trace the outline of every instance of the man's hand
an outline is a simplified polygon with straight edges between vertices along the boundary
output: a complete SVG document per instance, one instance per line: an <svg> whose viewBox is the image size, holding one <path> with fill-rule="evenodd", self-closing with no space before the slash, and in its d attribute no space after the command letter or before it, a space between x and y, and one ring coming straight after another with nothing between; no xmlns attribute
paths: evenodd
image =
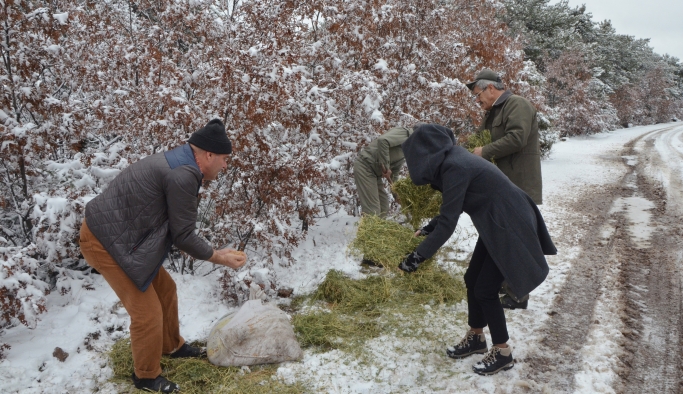
<svg viewBox="0 0 683 394"><path fill-rule="evenodd" d="M423 227L415 232L414 237L425 236L429 235L429 231L428 233Z"/></svg>
<svg viewBox="0 0 683 394"><path fill-rule="evenodd" d="M393 182L391 178L392 173L391 169L386 169L382 164L382 176L387 179L390 184L394 183Z"/></svg>
<svg viewBox="0 0 683 394"><path fill-rule="evenodd" d="M246 261L246 253L232 249L226 248L224 249L214 250L213 255L207 260L213 263L226 266L235 269L237 269L244 265Z"/></svg>
<svg viewBox="0 0 683 394"><path fill-rule="evenodd" d="M404 260L399 264L398 268L406 272L410 273L416 271L420 264L426 260L425 258L420 255L415 251L406 256Z"/></svg>
<svg viewBox="0 0 683 394"><path fill-rule="evenodd" d="M482 153L483 147L475 147L472 153L480 157L482 157Z"/></svg>

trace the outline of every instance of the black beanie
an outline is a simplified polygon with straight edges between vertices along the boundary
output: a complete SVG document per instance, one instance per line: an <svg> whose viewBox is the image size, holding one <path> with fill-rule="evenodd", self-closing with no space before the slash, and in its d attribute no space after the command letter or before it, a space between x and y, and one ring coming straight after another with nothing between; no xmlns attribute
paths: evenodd
<svg viewBox="0 0 683 394"><path fill-rule="evenodd" d="M226 133L224 125L220 119L213 119L202 128L193 133L189 138L188 142L197 147L206 151L218 154L230 154L232 150L230 141Z"/></svg>

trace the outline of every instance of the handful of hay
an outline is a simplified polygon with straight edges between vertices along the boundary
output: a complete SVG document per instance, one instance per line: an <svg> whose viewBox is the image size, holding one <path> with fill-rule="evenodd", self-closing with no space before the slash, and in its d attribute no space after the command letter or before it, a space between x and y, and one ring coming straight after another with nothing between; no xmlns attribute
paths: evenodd
<svg viewBox="0 0 683 394"><path fill-rule="evenodd" d="M473 152L474 148L478 147L482 147L492 142L490 132L487 128L479 132L471 134L468 138L465 146L468 151Z"/></svg>
<svg viewBox="0 0 683 394"><path fill-rule="evenodd" d="M487 129L485 129L480 132L474 133L469 136L465 147L468 151L473 152L475 148L484 146L492 142L490 131ZM490 161L495 164L495 159L492 157Z"/></svg>
<svg viewBox="0 0 683 394"><path fill-rule="evenodd" d="M365 215L361 220L358 227L357 236L351 244L350 248L363 254L365 258L379 263L385 266L395 267L403 260L406 255L414 250L422 240L422 238L414 237L414 232L398 223L378 217L374 215Z"/></svg>
<svg viewBox="0 0 683 394"><path fill-rule="evenodd" d="M442 201L442 196L440 192L431 188L427 185L420 186L416 186L408 176L399 180L393 184L392 190L397 196L401 204L401 212L407 216L412 227L416 230L421 227L422 223L425 219L430 219L438 215Z"/></svg>

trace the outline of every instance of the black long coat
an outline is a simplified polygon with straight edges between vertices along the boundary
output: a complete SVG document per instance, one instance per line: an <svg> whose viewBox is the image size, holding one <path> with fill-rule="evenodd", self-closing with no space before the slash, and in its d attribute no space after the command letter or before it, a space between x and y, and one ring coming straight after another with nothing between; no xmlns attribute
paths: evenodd
<svg viewBox="0 0 683 394"><path fill-rule="evenodd" d="M411 178L416 185L429 184L442 192L443 201L439 215L430 223L435 228L417 248L417 252L428 259L448 240L455 230L460 214L464 211L470 216L484 245L514 293L520 297L526 295L543 282L548 274L549 268L544 255L552 255L557 253L538 208L531 198L507 178L494 164L455 145L455 139L451 130L440 125L420 125L402 145Z"/></svg>

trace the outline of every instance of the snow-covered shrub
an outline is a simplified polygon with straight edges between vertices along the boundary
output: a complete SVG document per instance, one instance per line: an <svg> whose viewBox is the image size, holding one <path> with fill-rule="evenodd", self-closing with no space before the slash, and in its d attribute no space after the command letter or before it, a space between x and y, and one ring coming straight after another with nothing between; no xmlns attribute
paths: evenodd
<svg viewBox="0 0 683 394"><path fill-rule="evenodd" d="M179 145L213 117L222 118L235 148L226 175L201 189L199 232L216 247L226 245L259 254L249 272L259 272L275 261L290 263L290 253L316 219L344 208L351 213L356 203L350 168L358 150L392 126L427 121L449 125L477 122L481 114L463 83L485 66L501 72L512 87L538 104L540 95L524 61L520 42L507 36L504 29L480 29L492 23L500 5L486 1L458 0L446 3L436 0L415 3L390 0L369 3L358 0L327 0L317 3L256 0L228 5L214 2L164 2L115 0L82 4L78 2L27 0L0 10L12 28L3 30L10 63L0 71L6 79L11 71L14 85L1 93L0 117L4 171L0 174L6 187L2 192L2 246L33 246L25 256L48 264L51 273L80 262L76 239L85 204L121 170L141 158ZM250 278L228 281L236 294ZM266 289L276 282L270 273Z"/></svg>
<svg viewBox="0 0 683 394"><path fill-rule="evenodd" d="M613 130L617 122L617 115L616 111L608 99L609 88L602 83L596 76L600 71L589 67L582 50L578 47L570 50L566 50L556 59L548 61L546 74L548 82L550 95L548 103L552 108L556 120L554 126L559 132L561 137L596 133L605 130Z"/></svg>
<svg viewBox="0 0 683 394"><path fill-rule="evenodd" d="M272 271L267 268L259 268L257 269L243 270L237 273L233 270L223 269L220 279L220 283L222 291L222 297L227 300L237 305L241 305L249 299L251 287L257 286L265 297L272 298L276 298L278 289L277 280Z"/></svg>
<svg viewBox="0 0 683 394"><path fill-rule="evenodd" d="M541 157L545 158L549 157L553 144L558 141L560 134L558 130L552 127L552 122L547 113L539 112L537 114L537 118L539 130L539 138Z"/></svg>
<svg viewBox="0 0 683 394"><path fill-rule="evenodd" d="M39 261L26 256L35 253L28 248L6 248L2 247L0 253L0 328L12 325L23 324L32 328L37 324L38 315L46 311L45 296L48 291L48 285L43 281L37 279L36 275L39 268Z"/></svg>

